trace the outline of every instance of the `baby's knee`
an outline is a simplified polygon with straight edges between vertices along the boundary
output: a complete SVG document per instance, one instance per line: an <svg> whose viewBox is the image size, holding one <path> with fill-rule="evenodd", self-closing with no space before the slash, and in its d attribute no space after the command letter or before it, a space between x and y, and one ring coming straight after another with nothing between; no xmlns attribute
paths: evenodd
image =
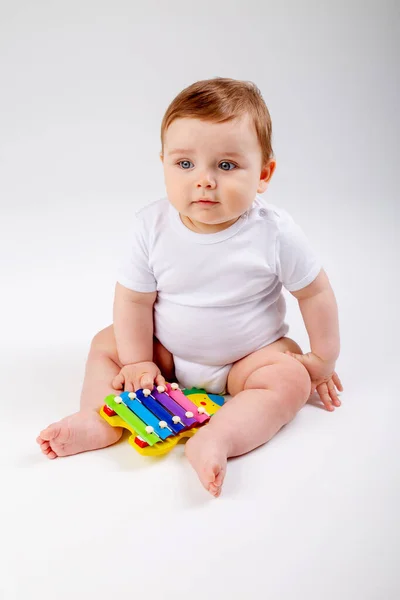
<svg viewBox="0 0 400 600"><path fill-rule="evenodd" d="M287 392L289 396L293 394L305 401L309 398L311 391L311 380L307 370L299 361L292 357L282 353L280 362L281 366L281 385Z"/></svg>
<svg viewBox="0 0 400 600"><path fill-rule="evenodd" d="M258 369L250 375L245 383L245 389L269 389L277 393L282 402L286 405L289 411L296 413L307 401L311 392L311 381L308 373L305 367L298 361L290 356L286 355L281 352L273 352L268 359L268 364Z"/></svg>

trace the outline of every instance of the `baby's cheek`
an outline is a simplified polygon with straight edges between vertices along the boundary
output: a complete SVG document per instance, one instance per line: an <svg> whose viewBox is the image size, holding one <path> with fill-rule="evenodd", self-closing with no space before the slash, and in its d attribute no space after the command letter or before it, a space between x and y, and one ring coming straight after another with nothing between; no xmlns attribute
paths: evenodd
<svg viewBox="0 0 400 600"><path fill-rule="evenodd" d="M229 202L228 200L230 210L235 214L239 215L245 212L253 202L254 198L249 202L248 196L237 192L239 190L234 190L229 196Z"/></svg>

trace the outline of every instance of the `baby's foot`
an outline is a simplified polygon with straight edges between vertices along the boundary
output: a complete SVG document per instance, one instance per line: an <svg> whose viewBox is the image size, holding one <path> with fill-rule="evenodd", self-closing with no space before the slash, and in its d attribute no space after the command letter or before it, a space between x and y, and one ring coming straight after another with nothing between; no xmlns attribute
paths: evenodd
<svg viewBox="0 0 400 600"><path fill-rule="evenodd" d="M221 493L223 481L226 473L227 459L227 452L223 443L214 437L214 436L208 425L201 429L186 443L185 452L190 463L197 473L200 480L203 485L213 496L218 497Z"/></svg>
<svg viewBox="0 0 400 600"><path fill-rule="evenodd" d="M53 459L57 457L71 455L108 446L119 440L122 434L122 429L111 427L96 411L90 411L86 412L78 412L51 425L42 431L36 440L42 451L48 458Z"/></svg>

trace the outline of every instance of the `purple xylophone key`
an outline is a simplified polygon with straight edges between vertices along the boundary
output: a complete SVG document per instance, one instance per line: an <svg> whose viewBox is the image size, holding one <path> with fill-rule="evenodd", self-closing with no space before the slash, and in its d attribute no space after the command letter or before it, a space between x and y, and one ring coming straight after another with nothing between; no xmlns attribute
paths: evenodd
<svg viewBox="0 0 400 600"><path fill-rule="evenodd" d="M197 418L190 418L186 417L186 411L165 392L159 392L155 387L152 392L152 396L163 406L175 416L179 417L182 424L186 427L191 427L196 424L198 424Z"/></svg>
<svg viewBox="0 0 400 600"><path fill-rule="evenodd" d="M167 391L168 395L172 398L178 403L187 411L191 412L197 420L201 424L209 420L209 414L199 414L199 407L195 404L187 397L183 393L176 384L172 384L167 383Z"/></svg>

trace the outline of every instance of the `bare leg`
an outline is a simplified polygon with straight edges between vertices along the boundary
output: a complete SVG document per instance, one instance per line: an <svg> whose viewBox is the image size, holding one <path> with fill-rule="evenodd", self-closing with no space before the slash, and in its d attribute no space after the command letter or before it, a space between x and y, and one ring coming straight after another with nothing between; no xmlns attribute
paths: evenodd
<svg viewBox="0 0 400 600"><path fill-rule="evenodd" d="M110 326L97 334L93 340L86 364L85 375L81 396L80 411L73 414L49 426L41 432L37 439L42 451L48 458L53 459L59 456L65 456L108 446L119 440L122 434L122 428L112 428L99 414L99 410L103 404L106 396L110 394L116 394L116 390L112 386L112 381L121 369L116 348L113 327ZM173 360L171 354L157 341L154 347L154 355L153 359L167 377L173 378Z"/></svg>
<svg viewBox="0 0 400 600"><path fill-rule="evenodd" d="M200 430L186 445L186 454L204 486L213 496L219 496L225 475L228 458L246 453L270 440L282 427L292 419L309 398L311 389L310 379L306 370L299 362L283 353L285 349L290 349L291 344L283 344L279 339L280 344L276 343L249 356L235 364L228 378L228 388L233 396L222 409L215 414L208 425Z"/></svg>

